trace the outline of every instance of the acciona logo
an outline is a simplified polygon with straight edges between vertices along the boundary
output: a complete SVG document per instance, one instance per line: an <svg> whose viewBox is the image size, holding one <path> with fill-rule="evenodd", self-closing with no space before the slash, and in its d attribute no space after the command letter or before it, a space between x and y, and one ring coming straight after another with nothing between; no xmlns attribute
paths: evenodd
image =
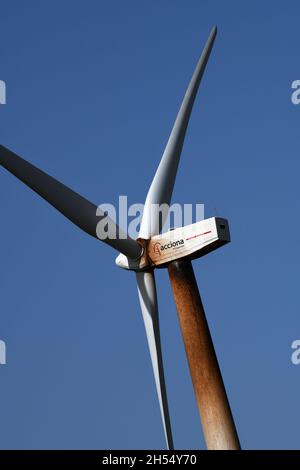
<svg viewBox="0 0 300 470"><path fill-rule="evenodd" d="M170 242L168 243L163 245L159 242L155 243L153 247L154 252L160 254L162 250L163 251L172 248L176 248L181 246L184 245L184 241L183 239L172 242Z"/></svg>

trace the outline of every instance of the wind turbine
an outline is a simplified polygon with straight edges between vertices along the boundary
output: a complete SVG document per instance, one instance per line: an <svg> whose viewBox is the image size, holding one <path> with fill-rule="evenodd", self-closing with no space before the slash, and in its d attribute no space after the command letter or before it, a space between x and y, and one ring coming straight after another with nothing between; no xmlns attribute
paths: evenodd
<svg viewBox="0 0 300 470"><path fill-rule="evenodd" d="M239 449L239 441L213 345L193 270L191 260L205 255L230 241L228 222L220 218L210 218L160 235L167 214L165 210L159 217L153 217L152 207L156 205L170 204L178 166L188 123L199 85L212 49L218 28L213 27L196 67L180 108L164 152L147 195L138 239L134 240L122 231L100 208L20 157L3 146L0 146L0 164L48 202L78 227L97 239L97 224L105 219L107 226L107 238L102 240L120 253L115 263L122 268L135 271L139 299L146 331L167 446L170 450L174 448L170 422L161 350L157 298L154 272L155 268L167 268L169 273L185 347L207 447L211 449Z"/></svg>

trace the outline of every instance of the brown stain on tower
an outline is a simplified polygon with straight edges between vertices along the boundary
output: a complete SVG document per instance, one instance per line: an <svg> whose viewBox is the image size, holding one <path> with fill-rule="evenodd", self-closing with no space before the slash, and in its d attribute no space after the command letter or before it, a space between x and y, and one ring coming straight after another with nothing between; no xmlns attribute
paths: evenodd
<svg viewBox="0 0 300 470"><path fill-rule="evenodd" d="M218 363L205 314L195 277L191 261L187 260L172 261L168 266L168 271L177 309L179 321L187 357L202 425L207 448L213 450L239 450L240 446L238 437Z"/></svg>

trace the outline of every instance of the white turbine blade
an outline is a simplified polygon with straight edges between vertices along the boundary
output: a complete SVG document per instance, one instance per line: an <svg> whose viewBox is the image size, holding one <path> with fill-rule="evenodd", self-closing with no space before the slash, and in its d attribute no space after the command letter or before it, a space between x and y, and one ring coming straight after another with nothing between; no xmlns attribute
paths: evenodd
<svg viewBox="0 0 300 470"><path fill-rule="evenodd" d="M185 95L167 144L161 160L154 177L146 198L142 222L139 236L144 239L148 239L159 233L166 219L167 212L163 214L161 218L151 216L151 207L155 204L170 204L178 166L187 127L199 85L212 49L217 32L216 25L212 30L197 65Z"/></svg>
<svg viewBox="0 0 300 470"><path fill-rule="evenodd" d="M107 237L102 241L132 259L137 259L141 253L141 248L137 242L124 233L118 225L101 211L97 206L41 170L36 167L5 147L0 144L0 165L29 187L61 213L74 224L90 235L98 239L97 234L97 225L101 219L105 218L108 224Z"/></svg>
<svg viewBox="0 0 300 470"><path fill-rule="evenodd" d="M143 317L152 364L161 413L164 429L166 441L168 449L173 450L173 441L169 413L166 390L162 358L160 337L156 289L154 274L151 270L146 272L138 272L136 273L139 298Z"/></svg>

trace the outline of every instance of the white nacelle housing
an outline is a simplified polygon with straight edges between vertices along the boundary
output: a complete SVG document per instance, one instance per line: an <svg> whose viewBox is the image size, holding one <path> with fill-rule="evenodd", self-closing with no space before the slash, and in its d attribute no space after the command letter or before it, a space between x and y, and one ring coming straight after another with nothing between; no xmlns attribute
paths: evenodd
<svg viewBox="0 0 300 470"><path fill-rule="evenodd" d="M227 220L220 218L209 218L188 226L177 228L169 231L163 234L152 237L147 243L146 248L147 253L140 260L132 261L122 254L117 257L116 264L124 269L142 270L150 266L155 267L163 267L170 262L182 258L187 257L193 259L200 257L222 246L230 241L230 234Z"/></svg>
<svg viewBox="0 0 300 470"><path fill-rule="evenodd" d="M204 255L230 241L229 229L227 220L218 218L209 218L188 226L177 228L161 235L152 237L148 246L148 255L154 265L159 266L180 258L187 257L194 259Z"/></svg>

